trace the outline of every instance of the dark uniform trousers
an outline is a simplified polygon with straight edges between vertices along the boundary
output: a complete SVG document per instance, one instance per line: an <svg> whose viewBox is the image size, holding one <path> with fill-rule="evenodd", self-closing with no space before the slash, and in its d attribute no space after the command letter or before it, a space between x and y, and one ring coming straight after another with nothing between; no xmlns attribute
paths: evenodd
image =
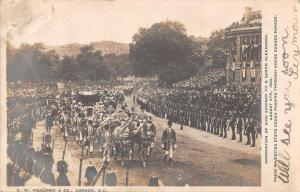
<svg viewBox="0 0 300 192"><path fill-rule="evenodd" d="M242 142L242 136L243 128L243 124L241 119L239 119L237 125L237 131L239 135L239 141Z"/></svg>

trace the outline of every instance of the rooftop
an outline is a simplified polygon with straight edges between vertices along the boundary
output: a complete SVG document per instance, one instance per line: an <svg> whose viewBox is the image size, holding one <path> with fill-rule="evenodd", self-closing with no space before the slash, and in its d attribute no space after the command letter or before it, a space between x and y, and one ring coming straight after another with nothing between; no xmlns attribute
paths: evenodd
<svg viewBox="0 0 300 192"><path fill-rule="evenodd" d="M245 7L245 11L243 16L241 20L238 22L234 22L224 30L226 31L224 32L228 33L241 31L256 30L260 30L262 23L261 25L262 16L261 11L252 11L252 8L250 7Z"/></svg>

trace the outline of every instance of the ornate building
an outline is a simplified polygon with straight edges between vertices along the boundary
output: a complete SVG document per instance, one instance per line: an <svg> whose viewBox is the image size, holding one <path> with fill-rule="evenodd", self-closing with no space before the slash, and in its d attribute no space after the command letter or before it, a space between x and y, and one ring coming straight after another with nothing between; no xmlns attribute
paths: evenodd
<svg viewBox="0 0 300 192"><path fill-rule="evenodd" d="M252 7L246 7L244 15L240 22L235 22L231 25L225 29L225 38L230 42L230 46L227 52L227 56L226 75L227 82L255 82L260 85L261 79L261 21L261 11L252 11Z"/></svg>

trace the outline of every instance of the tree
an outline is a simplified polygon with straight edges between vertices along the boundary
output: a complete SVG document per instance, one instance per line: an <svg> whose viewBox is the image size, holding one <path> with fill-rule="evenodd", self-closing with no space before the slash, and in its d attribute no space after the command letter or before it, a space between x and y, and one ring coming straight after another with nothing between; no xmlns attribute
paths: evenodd
<svg viewBox="0 0 300 192"><path fill-rule="evenodd" d="M57 75L59 79L62 79L68 81L74 81L79 80L79 71L78 66L74 57L70 56L68 56L64 55L57 70Z"/></svg>
<svg viewBox="0 0 300 192"><path fill-rule="evenodd" d="M13 48L12 46L8 44L7 49L7 69L8 81L34 81L36 82L41 81L45 81L54 80L57 76L57 72L56 70L60 63L59 57L57 53L53 50L45 52L44 49L45 49L43 44L23 45L18 49Z"/></svg>
<svg viewBox="0 0 300 192"><path fill-rule="evenodd" d="M95 51L92 46L84 46L80 48L80 53L77 55L76 60L80 69L80 76L85 79L94 80L110 79L110 72L106 65L105 67L103 64L103 59L101 51Z"/></svg>
<svg viewBox="0 0 300 192"><path fill-rule="evenodd" d="M43 49L43 45L41 44L36 44L32 45L21 45L21 46L15 53L11 58L8 58L7 65L7 72L8 78L7 76L8 81L38 81L42 79L43 77L40 72L40 67L42 58L42 54L41 49Z"/></svg>
<svg viewBox="0 0 300 192"><path fill-rule="evenodd" d="M133 69L131 64L129 61L129 55L127 54L116 55L114 54L106 54L108 55L104 55L103 63L109 68L111 72L113 77L125 77L133 74Z"/></svg>
<svg viewBox="0 0 300 192"><path fill-rule="evenodd" d="M36 68L39 70L36 72L40 73L41 76L43 80L54 80L60 77L58 76L57 75L57 69L58 69L60 64L60 60L59 56L55 50L52 50L45 52L42 54L40 66Z"/></svg>
<svg viewBox="0 0 300 192"><path fill-rule="evenodd" d="M171 84L175 82L189 77L197 72L197 65L202 65L202 56L196 51L194 42L186 35L186 31L182 23L170 21L164 21L166 22L155 23L149 28L140 28L138 33L133 36L133 41L130 45L130 53L129 58L133 65L134 74L138 76L147 76L158 75L159 79L164 83Z"/></svg>
<svg viewBox="0 0 300 192"><path fill-rule="evenodd" d="M219 31L213 31L209 39L208 48L206 55L212 57L213 62L213 66L218 67L225 67L226 65L226 51L224 50L228 49L229 45L229 42L226 40L225 35L223 30L219 30Z"/></svg>

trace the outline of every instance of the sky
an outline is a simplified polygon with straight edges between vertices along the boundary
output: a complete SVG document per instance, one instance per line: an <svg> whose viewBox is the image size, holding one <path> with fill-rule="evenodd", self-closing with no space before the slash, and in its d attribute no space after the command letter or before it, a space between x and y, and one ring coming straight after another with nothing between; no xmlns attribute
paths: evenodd
<svg viewBox="0 0 300 192"><path fill-rule="evenodd" d="M260 6L259 1L245 0L180 0L79 0L47 0L41 1L37 0L33 1L27 0L23 0L20 5L14 7L9 4L3 9L12 10L11 17L7 16L8 24L12 43L16 45L23 43L30 43L42 42L48 45L60 45L74 43L87 43L106 40L127 43L131 43L133 34L137 33L139 27L150 27L153 23L169 20L182 22L187 30L187 34L196 36L209 37L210 33L214 30L226 27L235 21L239 21L243 15L246 6L251 6L254 10L260 10ZM17 25L11 22L12 16Z"/></svg>

